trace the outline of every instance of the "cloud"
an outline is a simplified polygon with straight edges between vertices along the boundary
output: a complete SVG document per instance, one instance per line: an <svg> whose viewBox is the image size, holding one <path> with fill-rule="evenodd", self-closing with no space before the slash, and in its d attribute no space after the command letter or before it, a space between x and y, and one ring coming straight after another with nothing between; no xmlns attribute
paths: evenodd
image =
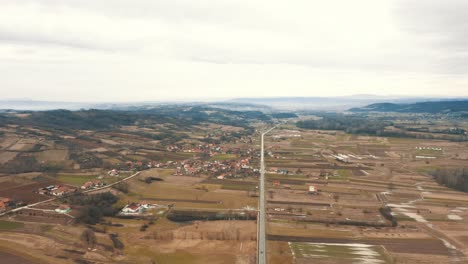
<svg viewBox="0 0 468 264"><path fill-rule="evenodd" d="M0 68L9 73L0 83L3 94L15 97L15 93L28 93L38 97L52 96L61 99L69 94L78 99L99 98L112 100L143 99L177 96L192 97L217 95L221 96L272 95L312 95L372 93L440 93L442 87L453 86L450 91L454 94L466 94L463 89L466 79L467 39L462 33L467 31L467 5L461 0L443 1L395 0L318 1L300 0L293 1L175 0L170 1L148 0L113 0L111 5L108 1L84 0L5 0L0 3ZM73 94L66 91L52 93L53 89L73 89ZM26 74L31 80L21 79Z"/></svg>
<svg viewBox="0 0 468 264"><path fill-rule="evenodd" d="M465 32L468 32L468 2L461 0L451 0L445 1L429 0L425 1L411 0L398 0L394 10L398 28L403 32L410 35L418 45L414 50L420 47L426 47L427 51L427 56L431 57L430 61L434 66L436 72L459 74L466 74L468 67L468 37Z"/></svg>

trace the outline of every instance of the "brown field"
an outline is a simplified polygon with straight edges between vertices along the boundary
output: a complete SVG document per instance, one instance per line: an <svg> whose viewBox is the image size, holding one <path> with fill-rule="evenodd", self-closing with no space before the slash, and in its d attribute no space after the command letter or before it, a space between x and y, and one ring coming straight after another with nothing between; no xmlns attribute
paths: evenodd
<svg viewBox="0 0 468 264"><path fill-rule="evenodd" d="M289 169L289 175L267 174L267 223L269 263L312 263L312 258L294 256L288 242L343 243L361 243L381 248L385 253L387 263L455 263L456 259L464 260L463 254L468 254L468 195L437 184L428 172L444 166L458 166L466 164L468 144L439 140L405 139L352 135L336 131L306 131L288 125L288 129L277 128L266 138L266 168ZM23 227L0 234L0 250L23 256L25 263L77 263L84 261L95 263L255 263L256 247L256 221L213 221L171 222L165 215L179 211L221 212L258 206L257 178L251 176L240 179L234 178L219 180L205 172L195 177L185 176L173 176L175 170L175 166L165 169L148 169L128 182L130 192L126 193L111 189L120 199L115 207L122 207L131 202L145 202L168 206L152 211L153 217L129 218L105 217L105 221L94 226L108 233L96 232L97 240L96 251L87 250L79 238L86 226L78 223L72 224L69 217L49 211L57 207L59 203L48 203L33 209L25 209L10 217L9 221L20 221ZM69 167L69 151L56 145L53 140L44 140L42 131L30 138L14 136L15 129L8 130L0 142L2 149L15 149L0 155L0 163L14 159L13 153L32 150L39 141L42 152L33 153L39 162L62 162L66 169L57 173L36 172L29 174L5 175L0 178L0 197L10 197L30 203L50 198L32 193L35 189L54 183L54 179L81 180L106 175L108 170L128 161L153 160L159 162L188 160L194 158L198 162L201 158L198 154L186 152L167 152L161 142L142 137L142 133L126 134L130 132L160 133L159 129L168 129L164 123L142 128L135 126L127 126L113 132L80 131L63 137L104 161L102 168L82 169ZM217 140L226 133L244 130L236 127L207 124L182 133L187 136L181 143L196 147L209 133ZM254 135L252 145L239 141L222 145L243 149L258 146L258 136ZM388 205L397 222L396 227L378 210ZM123 250L115 249L109 236L115 232L125 246ZM420 147L440 147L444 150L436 153L416 150ZM339 154L354 156L347 162L339 161L330 155ZM333 262L337 258L330 252L330 258L316 263L348 263L344 260ZM236 159L242 154L216 154L218 161L228 157ZM432 160L419 160L415 155L433 155L438 157ZM147 184L143 181L149 176L164 179ZM255 169L259 164L255 152L250 164ZM308 194L309 185L319 189L318 194ZM79 213L79 207L73 207L71 215Z"/></svg>
<svg viewBox="0 0 468 264"><path fill-rule="evenodd" d="M68 150L56 149L54 150L48 150L42 151L36 154L35 156L39 162L46 162L53 161L55 162L60 161L64 161L68 156Z"/></svg>
<svg viewBox="0 0 468 264"><path fill-rule="evenodd" d="M25 202L26 203L33 203L49 199L51 197L34 193L34 191L40 188L53 184L58 183L55 181L51 181L43 183L35 183L23 185L17 185L7 189L0 189L0 197L6 197Z"/></svg>
<svg viewBox="0 0 468 264"><path fill-rule="evenodd" d="M10 146L8 150L13 151L29 151L33 149L36 146L37 142L36 140L32 139L22 139Z"/></svg>
<svg viewBox="0 0 468 264"><path fill-rule="evenodd" d="M458 166L462 164L450 153L461 152L458 144L441 141L428 142L416 139L389 139L376 137L348 136L339 133L333 134L324 134L320 132L300 130L301 139L286 139L265 144L281 146L280 150L273 148L272 152L281 155L280 159L267 158L266 167L288 168L291 172L300 169L316 178L324 171L329 175L341 175L337 178L332 176L327 180L312 180L294 175L284 176L269 176L271 182L275 180L280 182L280 186L270 185L267 193L269 221L268 233L270 241L277 241L284 249L284 242L299 241L330 243L363 243L383 246L398 263L409 263L419 257L421 263L447 263L455 259L460 259L462 252L468 250L466 225L468 217L468 210L455 208L467 208L467 194L454 191L439 185L429 176L421 172L443 165ZM351 226L344 224L350 220L360 223L377 224L385 220L377 209L388 204L409 206L408 210L392 209L399 221L398 227L378 227ZM444 149L443 153L437 153L438 159L426 162L414 159L414 149L418 146L438 146ZM350 163L339 162L329 157L333 153L351 154L361 159L352 158ZM309 195L306 188L311 185L321 190L318 195ZM430 222L433 229L417 222L413 216ZM448 220L449 213L462 218L462 220ZM453 250L445 245L445 240L457 247L458 251ZM278 128L271 135L286 133ZM306 259L296 259L296 263L308 263ZM279 257L273 251L269 257ZM341 222L330 224L329 220ZM310 153L303 156L299 153ZM448 230L453 223L452 230Z"/></svg>
<svg viewBox="0 0 468 264"><path fill-rule="evenodd" d="M18 154L18 152L2 151L0 153L0 164L3 164L8 162L9 161L14 159Z"/></svg>
<svg viewBox="0 0 468 264"><path fill-rule="evenodd" d="M1 149L7 149L15 144L19 141L19 138L17 136L11 135L11 137L10 135L3 137L0 141L0 145Z"/></svg>
<svg viewBox="0 0 468 264"><path fill-rule="evenodd" d="M249 197L247 192L241 190L237 191L231 190L227 192L221 189L220 185L208 183L204 183L205 177L175 176L171 175L173 170L152 169L144 172L136 178L143 179L149 176L161 177L165 181L155 182L149 184L136 180L132 181L130 187L130 191L136 195L128 197L133 200L136 198L143 200L152 200L162 204L173 204L177 207L215 208L226 209L239 209L248 206L256 206L256 198Z"/></svg>

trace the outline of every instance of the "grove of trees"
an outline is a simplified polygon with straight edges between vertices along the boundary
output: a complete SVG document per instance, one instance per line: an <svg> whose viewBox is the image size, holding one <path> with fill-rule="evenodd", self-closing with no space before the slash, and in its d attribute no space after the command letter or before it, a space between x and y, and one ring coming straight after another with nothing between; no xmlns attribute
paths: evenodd
<svg viewBox="0 0 468 264"><path fill-rule="evenodd" d="M458 168L440 168L436 170L431 173L432 175L438 183L457 190L465 192L468 192L468 167L462 167Z"/></svg>

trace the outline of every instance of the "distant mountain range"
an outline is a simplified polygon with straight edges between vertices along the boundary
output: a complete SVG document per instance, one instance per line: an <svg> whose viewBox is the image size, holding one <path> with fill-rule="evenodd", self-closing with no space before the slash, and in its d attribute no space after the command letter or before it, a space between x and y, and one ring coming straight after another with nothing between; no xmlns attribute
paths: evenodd
<svg viewBox="0 0 468 264"><path fill-rule="evenodd" d="M348 111L355 112L390 112L413 113L445 113L464 112L468 112L468 100L455 100L451 101L444 101L422 102L407 104L383 103L377 103L368 105L364 107L358 108L352 108Z"/></svg>
<svg viewBox="0 0 468 264"><path fill-rule="evenodd" d="M350 96L324 97L290 97L240 98L232 99L231 102L246 103L264 105L281 110L307 110L330 111L345 111L351 108L359 107L363 107L370 104L383 103L406 104L424 101L435 101L458 100L462 98L441 98L419 97L391 96L361 95L354 95Z"/></svg>
<svg viewBox="0 0 468 264"><path fill-rule="evenodd" d="M468 98L438 98L416 97L392 96L358 95L351 96L325 97L274 97L252 98L238 98L220 101L166 101L144 102L105 102L99 103L43 101L27 100L0 100L0 111L11 110L26 110L37 111L63 109L69 110L90 109L113 110L148 110L163 105L201 105L232 110L243 111L261 111L265 112L310 110L315 111L346 111L351 108L355 111L381 111L379 105L387 105L386 103L390 103L390 105L404 105L419 102L468 100ZM376 110L365 110L374 108Z"/></svg>

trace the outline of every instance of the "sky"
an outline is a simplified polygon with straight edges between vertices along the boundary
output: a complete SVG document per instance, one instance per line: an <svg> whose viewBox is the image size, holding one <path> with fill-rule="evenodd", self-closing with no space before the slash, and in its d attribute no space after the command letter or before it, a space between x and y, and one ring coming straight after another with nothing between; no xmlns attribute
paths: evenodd
<svg viewBox="0 0 468 264"><path fill-rule="evenodd" d="M325 1L307 0L169 0L0 0L0 99L17 99L24 98L53 101L151 101L211 98L302 96L341 96L361 94L416 96L468 97L468 0L329 0Z"/></svg>

